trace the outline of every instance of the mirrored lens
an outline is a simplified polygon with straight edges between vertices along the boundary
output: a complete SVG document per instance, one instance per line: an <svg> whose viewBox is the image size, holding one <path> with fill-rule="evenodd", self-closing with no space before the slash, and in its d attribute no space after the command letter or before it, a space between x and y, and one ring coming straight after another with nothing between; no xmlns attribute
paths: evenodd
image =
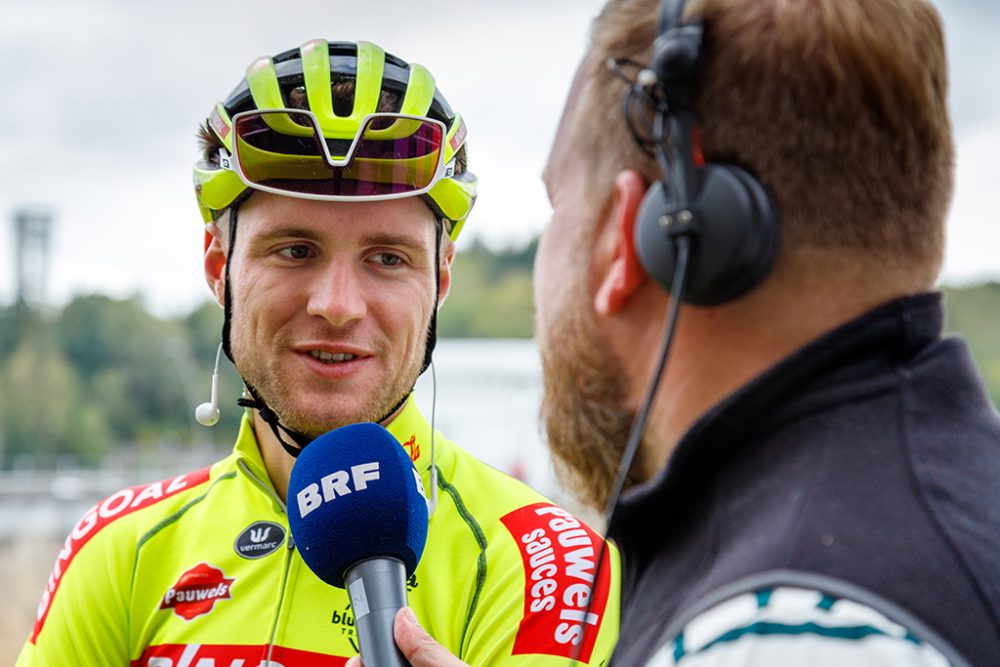
<svg viewBox="0 0 1000 667"><path fill-rule="evenodd" d="M242 143L255 150L247 151L249 156L254 156L259 152L289 155L309 155L322 156L322 150L317 140L317 132L312 119L307 113L288 112L261 112L240 117L235 124L235 133Z"/></svg>
<svg viewBox="0 0 1000 667"><path fill-rule="evenodd" d="M321 141L325 141L333 160L345 160L353 142L340 139L323 139L311 116L293 111L265 112L240 116L235 123L236 155L245 178L251 183L289 192L338 197L373 196L407 193L423 189L431 184L439 166L444 134L442 125L431 121L385 114L371 117L362 128L346 166L335 167L328 164Z"/></svg>

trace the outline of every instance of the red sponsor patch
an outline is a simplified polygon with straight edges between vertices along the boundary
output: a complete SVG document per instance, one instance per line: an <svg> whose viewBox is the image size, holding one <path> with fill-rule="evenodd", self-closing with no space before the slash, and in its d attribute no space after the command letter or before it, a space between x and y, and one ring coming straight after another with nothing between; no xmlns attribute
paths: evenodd
<svg viewBox="0 0 1000 667"><path fill-rule="evenodd" d="M72 530L59 553L52 573L49 578L37 611L36 622L29 640L34 643L45 622L50 608L64 574L76 555L91 538L117 519L150 506L164 499L208 481L210 472L210 466L201 470L144 486L131 487L117 492L88 510Z"/></svg>
<svg viewBox="0 0 1000 667"><path fill-rule="evenodd" d="M467 135L467 128L464 119L460 121L460 125L450 140L450 145L453 152L457 152L464 142Z"/></svg>
<svg viewBox="0 0 1000 667"><path fill-rule="evenodd" d="M268 664L287 667L342 667L347 661L347 657L330 656L313 652L275 646L271 654L271 662L267 663L267 645L247 645L167 644L148 647L138 661L132 661L132 667L192 667L208 665L215 667L254 667Z"/></svg>
<svg viewBox="0 0 1000 667"><path fill-rule="evenodd" d="M203 562L188 570L181 575L176 584L166 591L159 609L173 609L174 613L188 621L212 611L216 601L231 598L231 588L235 579L226 577L222 570Z"/></svg>
<svg viewBox="0 0 1000 667"><path fill-rule="evenodd" d="M589 662L604 615L610 588L610 561L606 558L595 581L596 560L603 543L603 539L587 526L565 511L549 503L537 503L508 513L501 520L516 541L521 552L525 576L524 613L512 650L513 654L545 654L569 658L579 649L579 661ZM593 598L589 611L585 609L592 594Z"/></svg>
<svg viewBox="0 0 1000 667"><path fill-rule="evenodd" d="M219 113L217 105L212 110L209 116L209 124L223 142L230 132L230 129Z"/></svg>

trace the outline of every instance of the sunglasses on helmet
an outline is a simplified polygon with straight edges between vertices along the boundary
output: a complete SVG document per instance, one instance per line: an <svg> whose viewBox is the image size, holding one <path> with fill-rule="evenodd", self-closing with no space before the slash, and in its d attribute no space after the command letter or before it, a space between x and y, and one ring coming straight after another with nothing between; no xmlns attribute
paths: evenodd
<svg viewBox="0 0 1000 667"><path fill-rule="evenodd" d="M364 116L354 137L324 135L317 117L311 111L296 109L267 109L241 112L232 117L233 151L231 156L225 149L220 149L220 166L235 172L246 185L255 189L293 197L332 201L357 201L389 199L424 194L442 179L454 175L454 161L444 162L446 127L441 121L424 117L394 113L375 113Z"/></svg>

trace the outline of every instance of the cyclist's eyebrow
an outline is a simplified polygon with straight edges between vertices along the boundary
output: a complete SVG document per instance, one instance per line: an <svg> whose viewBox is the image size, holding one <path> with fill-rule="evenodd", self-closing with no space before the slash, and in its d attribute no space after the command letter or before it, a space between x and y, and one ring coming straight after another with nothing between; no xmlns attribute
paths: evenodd
<svg viewBox="0 0 1000 667"><path fill-rule="evenodd" d="M257 229L253 229L249 234L250 238L257 241L262 240L268 240L276 238L295 238L319 242L323 239L320 231L306 227L292 226L294 225L286 226L279 224L274 224Z"/></svg>
<svg viewBox="0 0 1000 667"><path fill-rule="evenodd" d="M415 235L396 233L390 233L376 232L363 237L362 241L364 245L375 246L383 246L404 247L410 249L422 251L426 251L425 242L421 237Z"/></svg>

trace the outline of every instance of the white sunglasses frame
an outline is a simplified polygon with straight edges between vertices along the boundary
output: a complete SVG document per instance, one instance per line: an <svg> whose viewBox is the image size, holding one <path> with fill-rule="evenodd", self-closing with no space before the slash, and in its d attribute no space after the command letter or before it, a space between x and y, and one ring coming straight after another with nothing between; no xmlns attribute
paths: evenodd
<svg viewBox="0 0 1000 667"><path fill-rule="evenodd" d="M260 191L296 198L321 201L379 201L417 196L425 194L435 187L439 181L454 176L455 164L454 157L446 163L444 159L447 136L447 128L443 122L423 116L386 112L378 112L365 115L358 126L358 130L344 158L339 160L333 158L319 124L319 120L313 112L307 109L275 108L277 109L257 109L237 113L231 119L233 135L233 152L231 156L225 148L219 148L219 163L221 168L234 172L247 187ZM288 112L307 115L311 119L314 136L322 147L324 159L330 167L343 168L349 164L364 131L372 118L391 118L429 122L441 128L442 143L438 151L439 155L434 175L426 186L405 192L370 195L331 195L300 192L263 185L252 181L246 177L240 164L236 131L237 122L242 118L254 115Z"/></svg>

